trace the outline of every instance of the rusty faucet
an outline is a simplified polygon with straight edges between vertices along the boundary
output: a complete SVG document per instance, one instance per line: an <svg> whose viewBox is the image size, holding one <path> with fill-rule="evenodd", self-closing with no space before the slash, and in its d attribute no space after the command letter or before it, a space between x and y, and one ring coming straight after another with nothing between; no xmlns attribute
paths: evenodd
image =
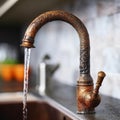
<svg viewBox="0 0 120 120"><path fill-rule="evenodd" d="M94 89L93 81L91 76L90 73L90 49L89 36L88 32L86 28L80 19L73 15L69 13L64 11L56 10L57 11L52 11L46 12L35 18L28 27L23 38L21 46L28 48L30 48L34 47L33 42L34 44L34 38L37 32L42 26L48 22L56 20L61 20L66 22L70 24L75 28L79 35L80 39L80 76L78 81L77 82L77 101L78 113L94 113L94 110L96 106L100 103L100 96L98 95L99 91L99 87L100 87L103 80L105 76L105 73L101 71L101 72L98 73L98 79L96 84L96 88Z"/></svg>

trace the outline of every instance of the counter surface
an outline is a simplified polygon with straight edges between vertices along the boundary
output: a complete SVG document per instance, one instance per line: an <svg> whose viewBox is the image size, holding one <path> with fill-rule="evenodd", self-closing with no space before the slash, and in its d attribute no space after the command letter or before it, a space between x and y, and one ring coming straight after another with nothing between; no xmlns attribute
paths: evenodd
<svg viewBox="0 0 120 120"><path fill-rule="evenodd" d="M101 102L99 106L95 109L96 113L94 114L87 114L81 115L83 114L77 114L76 111L77 110L76 105L76 88L75 86L71 86L62 84L55 81L53 82L49 82L47 88L46 92L47 96L48 96L53 99L57 102L59 103L71 111L75 114L81 119L79 120L120 120L120 100L118 99L117 99L103 95L101 95Z"/></svg>

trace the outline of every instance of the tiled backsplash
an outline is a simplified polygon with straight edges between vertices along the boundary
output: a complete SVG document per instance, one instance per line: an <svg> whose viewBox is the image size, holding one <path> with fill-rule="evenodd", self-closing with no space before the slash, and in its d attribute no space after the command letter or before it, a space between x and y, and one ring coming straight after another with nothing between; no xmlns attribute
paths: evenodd
<svg viewBox="0 0 120 120"><path fill-rule="evenodd" d="M82 1L74 0L77 2L72 6L72 10L69 5L67 6L63 6L63 11L64 9L74 14L81 19L87 28L89 33L90 38L91 52L91 72L94 79L95 81L97 78L97 72L101 70L105 71L107 75L105 79L101 88L101 92L107 95L113 96L117 98L120 98L120 62L119 64L120 58L120 23L119 25L120 19L120 1L118 0L86 0ZM45 54L49 54L52 58L50 62L53 63L60 63L60 67L59 69L54 76L54 78L62 82L73 85L76 85L76 81L78 77L79 73L79 39L76 31L69 25L63 22L51 22L53 23L49 23L42 28L38 33L36 37L36 49L31 50L34 53L31 58L31 63L35 63L36 62L32 62L32 61L36 61L37 62L33 66L36 71L36 67L41 60ZM39 56L39 58L36 60L36 56Z"/></svg>

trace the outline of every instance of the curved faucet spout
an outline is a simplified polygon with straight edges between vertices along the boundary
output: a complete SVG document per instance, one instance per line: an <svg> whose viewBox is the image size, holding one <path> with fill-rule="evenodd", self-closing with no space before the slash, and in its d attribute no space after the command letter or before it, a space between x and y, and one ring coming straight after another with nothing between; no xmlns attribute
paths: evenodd
<svg viewBox="0 0 120 120"><path fill-rule="evenodd" d="M42 14L33 20L29 26L28 27L25 33L21 46L28 48L30 48L34 47L33 42L34 44L34 38L37 32L42 26L48 22L50 22L56 20L60 20L68 23L72 25L76 30L79 36L80 40L80 77L78 81L77 82L77 95L78 107L78 111L81 113L85 113L89 111L94 111L94 108L98 102L97 100L99 100L98 92L98 86L94 91L93 88L93 81L90 75L90 49L89 36L88 32L86 28L80 19L73 15L69 13L64 11L56 10L57 11L52 11L46 12ZM92 101L95 101L94 105L93 107L93 102L91 104L91 98L90 100L90 104L89 105L84 103L86 100L84 100L85 96L95 96L93 97L92 97ZM85 94L80 94L83 93ZM104 78L103 76L102 78Z"/></svg>
<svg viewBox="0 0 120 120"><path fill-rule="evenodd" d="M89 74L90 72L90 63L89 59L90 55L89 48L90 50L89 41L89 36L86 28L82 22L75 16L69 13L63 11L57 10L55 11L50 11L42 14L32 21L32 22L28 27L26 31L24 36L22 45L20 45L26 47L30 48L35 46L33 46L34 40L34 38L37 32L45 23L56 20L61 20L66 22L70 24L75 28L79 35L80 39L80 60L81 58L80 63L80 73L83 74Z"/></svg>

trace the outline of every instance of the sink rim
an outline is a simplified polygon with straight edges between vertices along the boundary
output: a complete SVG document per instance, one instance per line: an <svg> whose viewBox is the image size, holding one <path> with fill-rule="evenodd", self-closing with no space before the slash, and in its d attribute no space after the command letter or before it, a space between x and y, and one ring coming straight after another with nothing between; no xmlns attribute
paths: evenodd
<svg viewBox="0 0 120 120"><path fill-rule="evenodd" d="M0 103L5 103L8 102L6 103L11 102L22 102L23 100L23 93L21 92L7 92L5 93L0 93ZM43 100L39 98L39 99L35 96L32 94L28 93L27 100L28 101L40 101Z"/></svg>

